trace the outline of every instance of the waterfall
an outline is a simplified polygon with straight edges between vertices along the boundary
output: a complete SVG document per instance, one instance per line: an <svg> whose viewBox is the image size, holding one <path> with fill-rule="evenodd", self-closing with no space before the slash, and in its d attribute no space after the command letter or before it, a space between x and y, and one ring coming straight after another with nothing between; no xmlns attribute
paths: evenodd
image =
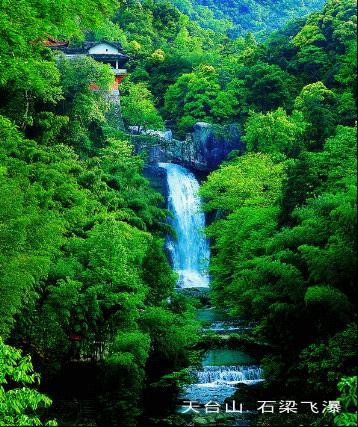
<svg viewBox="0 0 358 427"><path fill-rule="evenodd" d="M256 366L205 366L203 370L194 372L194 374L197 378L199 384L209 384L242 383L262 380L262 369Z"/></svg>
<svg viewBox="0 0 358 427"><path fill-rule="evenodd" d="M215 401L223 405L226 398L232 396L241 384L252 385L263 381L263 373L260 367L253 365L245 365L241 366L206 366L201 370L192 371L193 376L196 377L196 383L185 386L179 398L183 401L195 401L204 404L210 401Z"/></svg>
<svg viewBox="0 0 358 427"><path fill-rule="evenodd" d="M173 216L171 223L176 233L176 239L169 239L168 248L170 252L174 269L179 275L178 286L182 288L203 287L209 287L209 274L208 274L210 251L208 242L204 234L205 220L205 216L201 209L201 200L199 196L199 183L193 174L185 168L176 164L166 163L159 163L159 166L167 171L167 180L169 192L168 199L168 208L172 212Z"/></svg>
<svg viewBox="0 0 358 427"><path fill-rule="evenodd" d="M201 200L199 196L199 183L193 174L185 168L176 164L168 163L157 164L166 171L168 191L168 208L172 214L170 221L176 235L174 239L169 236L167 246L170 252L173 268L179 274L178 287L185 288L209 287L209 262L210 252L208 242L204 234L205 216L201 209ZM240 384L255 384L263 380L263 373L260 367L252 364L255 360L239 351L222 349L217 354L215 349L207 352L208 353L202 361L203 368L192 371L194 383L185 385L178 397L180 402L195 401L202 405L214 400L223 406L225 399L233 396ZM209 330L217 332L227 333L252 328L253 325L239 319L228 319L224 316L218 319L212 318ZM243 423L248 420L245 414ZM227 350L231 354L226 354Z"/></svg>

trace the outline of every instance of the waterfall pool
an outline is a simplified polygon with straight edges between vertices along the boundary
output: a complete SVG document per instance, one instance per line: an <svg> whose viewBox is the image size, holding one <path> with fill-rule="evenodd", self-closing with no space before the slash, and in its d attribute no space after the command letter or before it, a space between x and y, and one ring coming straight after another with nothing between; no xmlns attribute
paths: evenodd
<svg viewBox="0 0 358 427"><path fill-rule="evenodd" d="M224 348L222 349L212 349L207 351L204 355L202 362L202 367L209 366L225 366L242 365L246 365L254 363L254 359L251 356L239 350L226 349Z"/></svg>

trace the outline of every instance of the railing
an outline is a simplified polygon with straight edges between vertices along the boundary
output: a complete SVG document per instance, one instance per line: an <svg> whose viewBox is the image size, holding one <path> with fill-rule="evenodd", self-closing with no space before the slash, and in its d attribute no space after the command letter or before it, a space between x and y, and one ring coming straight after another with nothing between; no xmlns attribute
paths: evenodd
<svg viewBox="0 0 358 427"><path fill-rule="evenodd" d="M112 72L113 71L115 75L125 75L127 74L127 70L125 69L120 69L112 68Z"/></svg>

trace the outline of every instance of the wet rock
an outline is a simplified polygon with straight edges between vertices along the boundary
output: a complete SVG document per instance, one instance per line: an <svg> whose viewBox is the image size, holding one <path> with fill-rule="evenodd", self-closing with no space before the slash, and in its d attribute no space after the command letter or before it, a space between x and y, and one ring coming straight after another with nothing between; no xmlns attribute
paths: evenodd
<svg viewBox="0 0 358 427"><path fill-rule="evenodd" d="M209 172L217 168L222 162L228 158L229 154L235 150L244 151L244 146L241 140L241 132L239 127L233 124L223 127L203 122L199 122L194 125L192 133L187 135L187 137L184 141L180 141L173 139L170 131L160 133L152 131L152 134L132 136L132 142L134 145L136 153L145 153L147 162L151 164L159 162L174 162L182 165L196 172Z"/></svg>
<svg viewBox="0 0 358 427"><path fill-rule="evenodd" d="M218 413L216 414L207 414L204 416L194 416L193 419L194 426L199 426L218 425L228 425L228 422L233 420L235 417L222 413Z"/></svg>
<svg viewBox="0 0 358 427"><path fill-rule="evenodd" d="M193 418L194 424L195 425L200 426L200 425L204 426L207 425L208 421L206 418L202 417L197 416L199 417L195 417Z"/></svg>
<svg viewBox="0 0 358 427"><path fill-rule="evenodd" d="M240 129L235 125L231 125L226 127L214 126L207 123L200 122L194 125L192 139L193 137L194 158L190 159L192 163L192 167L199 166L204 168L204 170L210 171L218 167L221 162L227 159L229 153L235 150L243 150L244 147L240 135Z"/></svg>

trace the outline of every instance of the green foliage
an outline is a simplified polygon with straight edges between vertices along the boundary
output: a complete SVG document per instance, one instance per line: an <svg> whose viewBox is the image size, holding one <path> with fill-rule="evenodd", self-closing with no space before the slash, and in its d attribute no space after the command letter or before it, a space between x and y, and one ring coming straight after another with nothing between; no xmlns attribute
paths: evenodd
<svg viewBox="0 0 358 427"><path fill-rule="evenodd" d="M122 114L125 121L129 126L137 127L138 131L149 129L163 129L163 121L156 109L154 104L152 95L144 83L138 83L136 84L129 84L128 91L126 90L121 98Z"/></svg>
<svg viewBox="0 0 358 427"><path fill-rule="evenodd" d="M64 228L63 220L52 211L43 208L49 203L49 189L42 187L40 183L30 179L30 175L34 173L31 167L19 159L8 157L10 153L22 153L25 158L33 158L42 154L31 141L24 140L22 136L11 122L4 117L0 117L0 131L2 143L0 150L0 158L3 169L0 178L0 185L2 197L0 212L1 217L0 224L0 263L2 271L0 282L1 293L0 304L0 331L3 336L7 336L13 324L13 317L20 311L24 304L31 304L35 297L39 281L45 277L49 271L51 259L57 250L62 241L61 236ZM39 181L46 180L39 167ZM48 175L55 171L47 170ZM59 193L64 188L58 187Z"/></svg>
<svg viewBox="0 0 358 427"><path fill-rule="evenodd" d="M162 239L153 239L149 247L143 262L143 266L142 273L144 281L149 288L146 298L146 302L151 305L158 305L166 298L171 296L173 287L176 282L177 278L176 274L174 273L169 264L166 256L163 250L162 250L164 243ZM179 309L178 312L186 311L186 309L183 310Z"/></svg>
<svg viewBox="0 0 358 427"><path fill-rule="evenodd" d="M178 1L173 4L164 1L138 0L123 3L114 19L119 35L129 53L133 54L131 80L141 85L146 82L154 96L156 106L160 108L164 119L169 121L170 125L182 139L196 121L206 121L226 124L235 121L243 121L250 109L266 112L282 107L292 110L294 98L302 87L295 75L295 70L288 70L280 64L275 64L270 51L257 43L252 35L247 35L231 40L224 34L227 30L233 33L238 32L245 34L250 26L248 16L255 16L256 23L264 33L263 14L267 14L267 22L274 22L277 18L270 18L269 14L279 9L270 4L264 6L247 2L243 4L209 4L210 8L188 1ZM133 125L138 125L139 118L132 120L140 110L150 110L145 91L141 90L146 105L136 110L128 105L127 122ZM284 17L279 14L282 22L291 16L310 9L307 5L285 4L289 14ZM237 27L226 19L226 13L235 21L241 16L234 7L244 11L246 26ZM196 19L191 21L187 15ZM270 24L267 30L272 31ZM319 2L312 7L317 8ZM257 7L260 12L256 15Z"/></svg>
<svg viewBox="0 0 358 427"><path fill-rule="evenodd" d="M203 121L225 123L238 119L242 119L247 113L249 108L259 111L270 111L282 105L289 109L292 104L292 97L295 92L295 79L277 66L261 63L247 67L240 65L225 64L222 70L208 64L203 64L191 73L184 74L172 85L168 89L165 95L165 101L164 110L170 119L177 121L179 132L188 131L195 121Z"/></svg>
<svg viewBox="0 0 358 427"><path fill-rule="evenodd" d="M338 399L341 403L344 411L334 417L334 425L339 426L353 426L357 424L357 413L356 409L357 405L357 376L353 377L343 377L339 382L337 386L340 396Z"/></svg>
<svg viewBox="0 0 358 427"><path fill-rule="evenodd" d="M67 125L61 127L58 137L62 139L67 145L74 147L77 152L82 156L84 155L95 154L97 150L105 145L105 139L103 128L107 122L107 115L110 106L108 99L105 95L113 81L113 74L108 65L101 64L95 61L91 58L86 57L73 60L68 60L60 57L58 66L61 73L61 78L64 101L56 107L57 116ZM99 89L96 91L90 90L90 84L95 83Z"/></svg>
<svg viewBox="0 0 358 427"><path fill-rule="evenodd" d="M265 112L276 109L281 106L286 109L292 108L292 99L295 94L295 87L296 83L294 78L288 73L276 65L264 63L260 63L253 65L247 70L243 70L245 74L245 85L248 90L247 102L257 110Z"/></svg>
<svg viewBox="0 0 358 427"><path fill-rule="evenodd" d="M279 152L283 153L289 157L296 157L303 148L303 143L302 138L306 125L301 114L296 114L289 116L281 107L277 110L266 114L258 113L251 113L245 124L245 133L244 140L246 147L249 151L258 151L266 153L272 153Z"/></svg>
<svg viewBox="0 0 358 427"><path fill-rule="evenodd" d="M298 49L294 61L297 64L298 72L302 73L306 78L312 82L320 81L327 82L334 80L347 87L351 87L356 85L356 57L353 56L356 49L356 19L357 9L356 2L352 0L345 0L340 2L328 1L325 6L322 13L312 14L298 33L294 35L292 42Z"/></svg>
<svg viewBox="0 0 358 427"><path fill-rule="evenodd" d="M204 65L192 73L181 76L174 85L170 86L165 96L165 110L168 114L170 118L179 120L178 130L182 133L189 130L196 120L209 121L212 114L212 109L215 109L215 115L226 114L223 112L219 113L219 107L216 100L220 93L220 87L217 82L217 76L215 70L212 66ZM223 93L219 96L225 96Z"/></svg>
<svg viewBox="0 0 358 427"><path fill-rule="evenodd" d="M324 393L329 391L334 393L338 379L345 375L354 375L355 371L355 338L357 331L357 325L353 323L347 326L343 331L339 332L325 341L320 341L310 345L301 352L300 357L300 362L298 367L308 379L308 385L310 389L316 392Z"/></svg>
<svg viewBox="0 0 358 427"><path fill-rule="evenodd" d="M307 289L305 296L305 302L308 304L324 304L327 308L327 306L332 305L332 309L336 311L343 309L343 311L347 311L348 302L347 297L343 294L337 290L333 288L325 286L315 286Z"/></svg>
<svg viewBox="0 0 358 427"><path fill-rule="evenodd" d="M305 86L295 101L295 109L303 114L304 121L308 123L305 134L308 146L311 149L321 148L324 140L333 133L333 132L337 123L336 113L337 115L337 100L333 91L327 89L321 81L310 85Z"/></svg>
<svg viewBox="0 0 358 427"><path fill-rule="evenodd" d="M171 311L169 305L169 309L162 307L148 307L142 315L141 320L144 329L150 333L152 341L152 351L156 356L162 360L169 361L172 369L183 366L188 357L186 347L191 344L194 344L196 340L196 332L197 324L190 320L190 316L184 316Z"/></svg>
<svg viewBox="0 0 358 427"><path fill-rule="evenodd" d="M0 4L2 12L0 20L2 31L0 42L1 49L0 58L1 65L0 78L0 88L2 92L2 96L6 101L0 110L0 114L9 115L24 127L32 125L37 103L40 101L53 104L61 99L61 88L59 82L60 75L48 49L44 47L42 41L49 35L56 37L72 38L76 39L83 38L83 31L89 28L98 26L102 21L103 15L112 12L118 3L105 0L100 0L95 6L91 3L79 1L68 2L63 0L59 1L55 4L44 1L20 1L15 4L6 0L2 0Z"/></svg>
<svg viewBox="0 0 358 427"><path fill-rule="evenodd" d="M167 364L174 369L184 366L186 349L195 338L195 327L188 327L194 314L187 306L177 304L175 314L166 302L173 293L175 278L163 249L167 212L160 207L163 203L162 197L153 191L142 173L144 161L135 155L126 135L110 126L108 119L110 105L108 91L114 78L110 67L87 58L69 61L60 55L54 60L42 42L48 31L55 37L78 38L89 24L95 32L102 12L109 11L116 4L103 1L94 6L90 17L88 2L68 6L61 3L54 5L51 16L46 4L40 2L20 3L17 9L7 4L1 19L6 23L0 42L2 47L1 60L5 67L0 74L1 108L0 125L0 187L2 198L0 213L0 334L20 346L29 349L38 362L48 383L70 361L96 360L105 370L99 395L102 405L104 423L118 422L118 414L123 412L122 425L131 425L140 413L137 407L146 382L146 367L153 355L154 325L144 325L142 313L145 308L164 310L173 324L170 329L162 328L163 343L170 342L170 352L163 352L163 361L172 356L178 347L178 360ZM152 96L144 84L129 84L128 92L123 97L124 114L130 123L146 127L160 127L163 121L154 107ZM34 411L37 406L48 404L49 400L31 389L25 388L2 393L10 411L4 425L40 425ZM33 32L28 29L26 18L34 25ZM30 376L30 367L21 362ZM185 340L186 334L193 334L193 338ZM98 90L91 90L92 83L97 85ZM11 34L10 19L14 22ZM161 31L170 31L165 25ZM61 4L63 16L59 16Z"/></svg>
<svg viewBox="0 0 358 427"><path fill-rule="evenodd" d="M305 21L299 22L274 35L262 47L251 45L252 52L234 60L223 62L223 69L217 71L221 78L223 71L243 81L244 86L237 80L234 85L245 132L243 137L248 153L231 160L209 175L202 188L206 210L215 212L215 219L207 229L213 248L211 267L213 282L212 296L217 305L239 315L258 321L254 334L258 340L271 346L262 362L268 381L289 392L294 387L309 393L332 393L339 378L354 374L354 338L356 327L353 302L356 296L356 130L353 118L354 79L352 75L345 83L335 72L342 67L342 61L351 61L352 36L355 31L354 5L349 1L343 3L329 1L323 11L312 15ZM355 69L352 61L347 70ZM348 101L343 108L343 99ZM225 86L231 87L232 81Z"/></svg>
<svg viewBox="0 0 358 427"><path fill-rule="evenodd" d="M297 357L308 343L312 343L309 351L304 350L303 357L308 367L309 386L320 392L333 388L338 375L351 374L354 355L353 338L354 323L343 333L348 324L354 321L353 300L355 292L356 239L355 130L351 128L338 127L336 135L327 140L323 151L307 153L309 161L308 178L315 177L312 196L306 194L307 199L293 211L294 223L289 227L279 228L280 203L286 203L285 199L280 202L286 172L290 173L290 167L284 169L284 163L273 162L267 154L250 153L230 162L211 174L202 188L202 194L206 200L206 210L216 210L216 221L208 227L207 232L213 240L213 253L211 270L213 277L213 299L222 307L229 307L232 313L261 321L255 332L259 338L273 346L272 354L264 360L264 366L271 381L285 382L288 388L296 380L287 374L297 367ZM287 167L292 165L291 160L286 162ZM326 369L330 370L327 378Z"/></svg>
<svg viewBox="0 0 358 427"><path fill-rule="evenodd" d="M211 0L193 0L191 1L175 0L174 3L178 8L186 13L201 24L217 31L223 31L226 29L232 35L237 36L245 33L249 31L257 33L264 36L276 29L282 27L289 20L299 16L305 15L311 11L319 8L323 5L322 1L317 0L309 2L305 1L298 3L290 0L283 2L276 2L271 0L264 2L253 0L243 2L238 0L225 0L218 2Z"/></svg>
<svg viewBox="0 0 358 427"><path fill-rule="evenodd" d="M196 341L197 324L193 320L193 309L185 298L173 292L176 278L163 251L167 212L161 208L163 201L143 176L143 160L135 155L126 135L110 125L108 89L114 80L110 67L86 58L70 61L52 54L42 41L49 36L78 42L85 37L120 41L130 56L131 78L123 82L121 101L125 123L140 129L163 128L165 120L182 138L198 120L227 125L236 121L243 127L247 153L233 158L211 174L202 189L206 209L215 219L206 231L212 242L213 300L217 305L258 322L254 338L267 344L268 353L262 362L268 378L284 391L294 386L310 394L332 392L340 378L353 376L355 365L354 338L356 327L352 304L356 296L356 148L355 144L356 58L356 6L353 0L328 0L323 10L290 24L259 44L252 35L228 38L254 29L261 38L286 19L312 10L303 2L282 2L178 0L174 2L145 0L83 2L2 1L0 23L0 195L0 334L33 353L48 381L70 360L95 360L102 368L98 402L103 406L97 421L103 424L134 425L141 411L140 401L147 379L167 390L178 378L169 374L187 367L190 357L188 350ZM41 424L35 408L51 403L30 386L37 378L28 359L1 342L4 365L12 379L0 389L0 402L7 417L2 424ZM343 380L339 385L344 411L334 422L352 424L353 380ZM11 381L19 381L24 386L13 390ZM99 89L89 90L94 82ZM315 9L321 2L309 5Z"/></svg>
<svg viewBox="0 0 358 427"><path fill-rule="evenodd" d="M54 420L47 421L44 425L38 415L41 408L46 408L50 406L52 402L49 398L32 387L33 384L39 384L39 374L34 372L30 356L22 356L20 351L13 347L6 345L0 336L0 424L3 426L38 426L43 425L54 426L58 423Z"/></svg>
<svg viewBox="0 0 358 427"><path fill-rule="evenodd" d="M230 164L225 164L218 170L209 175L208 180L202 188L201 193L203 197L209 199L205 206L205 210L210 210L219 209L226 213L230 213L241 207L254 207L258 206L263 207L268 207L275 203L280 195L284 165L283 163L276 162L268 155L260 153L250 153L237 159Z"/></svg>

